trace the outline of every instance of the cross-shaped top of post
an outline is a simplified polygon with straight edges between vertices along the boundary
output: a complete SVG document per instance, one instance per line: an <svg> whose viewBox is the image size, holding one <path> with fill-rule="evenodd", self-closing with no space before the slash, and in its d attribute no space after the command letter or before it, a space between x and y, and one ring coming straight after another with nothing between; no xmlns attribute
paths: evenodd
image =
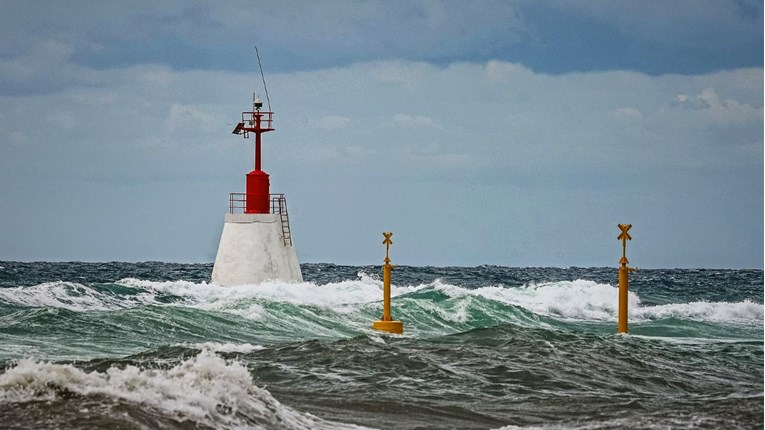
<svg viewBox="0 0 765 430"><path fill-rule="evenodd" d="M386 245L386 253L385 262L386 264L390 263L390 260L388 255L389 251L389 246L393 243L391 239L391 237L393 233L391 232L383 232L383 234L385 238L383 242L382 243Z"/></svg>
<svg viewBox="0 0 765 430"><path fill-rule="evenodd" d="M625 265L629 263L628 259L626 257L626 241L632 239L628 232L632 226L631 224L618 224L619 229L620 228L621 232L617 238L623 242L623 255L620 261L621 264Z"/></svg>

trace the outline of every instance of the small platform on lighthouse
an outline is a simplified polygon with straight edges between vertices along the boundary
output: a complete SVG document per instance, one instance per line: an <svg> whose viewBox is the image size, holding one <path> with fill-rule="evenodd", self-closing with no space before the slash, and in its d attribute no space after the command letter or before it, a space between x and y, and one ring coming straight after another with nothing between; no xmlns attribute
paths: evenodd
<svg viewBox="0 0 765 430"><path fill-rule="evenodd" d="M272 130L273 112L261 112L262 102L254 95L253 112L242 112L242 121L234 128L233 133L248 138L250 133L255 133L255 169L246 175L246 193L229 193L229 211L225 216L225 221L212 274L212 283L227 286L258 284L267 281L302 282L302 277L290 229L286 200L283 194L270 194L270 176L261 169L261 134Z"/></svg>

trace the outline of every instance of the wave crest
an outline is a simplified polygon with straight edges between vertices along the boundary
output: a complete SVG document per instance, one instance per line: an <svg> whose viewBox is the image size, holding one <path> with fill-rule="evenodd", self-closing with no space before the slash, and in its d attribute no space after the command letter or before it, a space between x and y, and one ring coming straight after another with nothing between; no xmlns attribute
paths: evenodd
<svg viewBox="0 0 765 430"><path fill-rule="evenodd" d="M317 316L326 321L346 325L350 322L356 328L368 325L369 313L376 313L382 298L382 282L360 271L357 279L324 284L269 282L254 286L222 287L204 282L172 281L158 282L127 278L112 284L98 284L91 286L68 282L52 282L33 286L0 289L0 302L31 307L62 308L78 312L118 310L143 306L177 306L232 314L251 320L276 319L280 321L307 318L314 322ZM513 287L499 285L472 289L436 280L430 283L413 286L393 286L394 311L406 315L434 316L433 321L427 318L420 323L427 325L434 321L441 327L446 323L465 325L479 317L489 322L502 323L507 322L508 305L541 316L564 321L615 321L618 311L618 287L582 280L534 283ZM736 303L720 302L697 302L644 306L638 294L629 292L630 319L634 323L672 318L721 323L750 323L763 321L763 306L748 300Z"/></svg>
<svg viewBox="0 0 765 430"><path fill-rule="evenodd" d="M29 359L21 360L13 367L0 374L0 403L11 403L57 399L63 392L84 396L103 396L120 401L125 401L149 407L164 415L183 420L189 419L201 424L217 428L257 427L299 429L332 429L336 428L359 429L363 427L327 421L283 405L266 390L253 384L247 368L236 361L227 362L208 349L204 349L198 355L168 369L144 369L133 366L123 368L111 367L105 372L86 372L72 365L38 362Z"/></svg>
<svg viewBox="0 0 765 430"><path fill-rule="evenodd" d="M617 311L616 288L610 285L584 280L575 280L550 283L532 284L511 288L499 286L484 287L475 289L465 289L457 286L437 283L434 287L453 297L466 296L477 296L509 305L521 307L536 314L571 320L592 320L597 321L613 319ZM634 292L630 292L629 303L632 310L640 305L640 299Z"/></svg>
<svg viewBox="0 0 765 430"><path fill-rule="evenodd" d="M763 304L755 303L749 300L733 303L727 302L703 302L677 303L653 306L637 309L634 315L638 318L654 320L674 318L701 321L737 323L748 323L756 321L762 321L765 315Z"/></svg>
<svg viewBox="0 0 765 430"><path fill-rule="evenodd" d="M113 291L106 288L98 288L77 283L58 281L23 287L0 288L0 302L23 306L34 307L60 308L75 311L106 311L133 307L148 304L158 303L156 296L151 291L135 290L125 295L126 291Z"/></svg>

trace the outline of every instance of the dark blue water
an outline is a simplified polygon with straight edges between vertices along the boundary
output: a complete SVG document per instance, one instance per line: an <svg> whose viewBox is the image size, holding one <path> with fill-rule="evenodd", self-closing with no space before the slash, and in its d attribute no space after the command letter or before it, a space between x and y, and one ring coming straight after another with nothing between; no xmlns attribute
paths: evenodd
<svg viewBox="0 0 765 430"><path fill-rule="evenodd" d="M149 263L0 263L0 428L357 428L584 428L763 428L763 272L759 270L639 270L631 275L630 336L616 336L617 278L616 268L398 267L393 272L393 316L406 324L404 336L384 336L369 327L381 314L381 268L303 264L304 284L277 283L225 288L209 284L211 265Z"/></svg>

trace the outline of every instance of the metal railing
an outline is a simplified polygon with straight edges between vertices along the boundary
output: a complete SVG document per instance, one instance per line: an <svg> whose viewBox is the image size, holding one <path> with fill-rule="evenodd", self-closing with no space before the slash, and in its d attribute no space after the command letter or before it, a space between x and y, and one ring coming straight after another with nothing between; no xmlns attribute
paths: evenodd
<svg viewBox="0 0 765 430"><path fill-rule="evenodd" d="M229 193L229 213L245 213L246 209L247 193ZM269 194L270 206L270 213L277 214L286 213L287 210L286 205L286 200L283 194Z"/></svg>
<svg viewBox="0 0 765 430"><path fill-rule="evenodd" d="M272 127L273 119L273 112L265 112L257 111L255 112L242 112L242 121L248 128L256 126L258 122L258 119L260 119L260 128L265 129L269 129Z"/></svg>
<svg viewBox="0 0 765 430"><path fill-rule="evenodd" d="M283 236L282 236L285 246L292 246L291 232L290 231L289 220L285 195L280 193L280 194L269 194L270 206L270 213L280 215ZM246 207L247 193L230 193L229 202L229 213L233 214L240 213L246 213Z"/></svg>
<svg viewBox="0 0 765 430"><path fill-rule="evenodd" d="M266 112L257 111L253 112L242 112L242 121L238 123L232 132L234 134L241 135L245 138L249 138L249 133L252 132L259 134L263 132L273 131L272 125L273 123L273 112Z"/></svg>

